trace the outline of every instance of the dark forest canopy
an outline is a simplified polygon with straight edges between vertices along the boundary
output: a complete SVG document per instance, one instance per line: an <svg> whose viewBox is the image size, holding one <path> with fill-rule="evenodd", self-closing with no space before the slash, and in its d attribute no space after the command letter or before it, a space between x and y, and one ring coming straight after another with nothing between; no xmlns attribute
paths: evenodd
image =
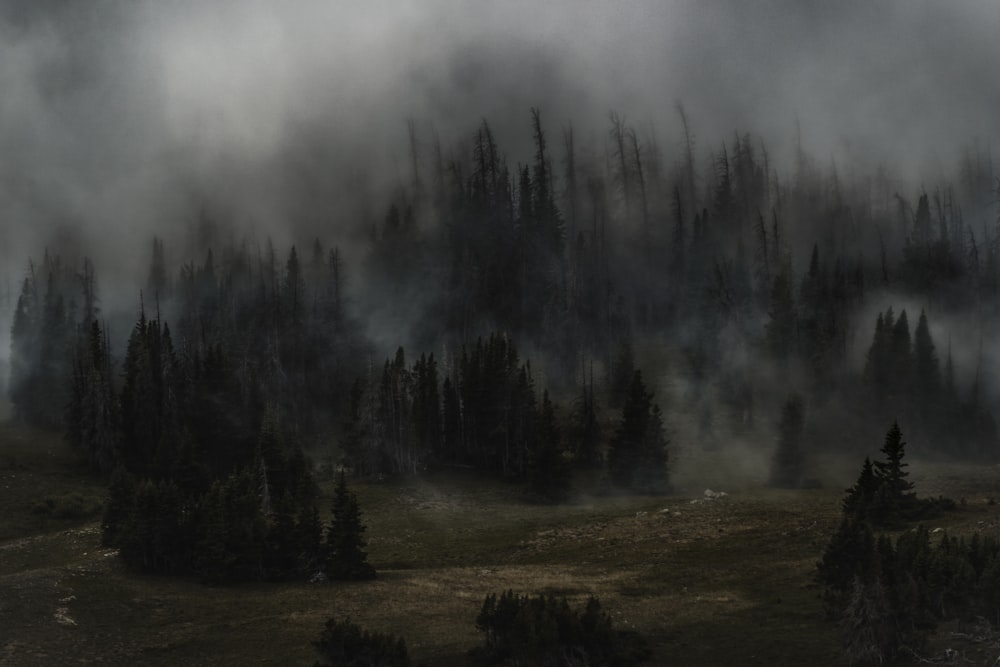
<svg viewBox="0 0 1000 667"><path fill-rule="evenodd" d="M464 154L446 153L435 143L429 167L419 156L417 130L411 125L409 177L390 197L369 203L384 213L369 226L366 246L346 251L320 238L287 247L227 233L231 223L205 209L198 218L199 244L185 261L158 236L148 241L146 278L135 285L139 322L103 310L101 268L84 259L74 264L50 253L29 265L12 306L10 396L17 418L56 427L69 419L69 436L105 472L130 456L136 470L157 471L191 440L209 467L221 473L256 434L264 405L274 405L290 430L306 445L336 440L354 468L367 473L417 472L432 464L475 465L527 479L540 432L560 433L560 455L594 464L617 437L594 409L628 408L639 346L666 349L671 367L644 369L655 392L666 373L687 385L683 410L699 413L699 428L679 435L701 445L722 433L767 435L760 414L777 414L790 386L802 394L813 426L844 418L844 438L898 419L919 429L912 439L918 453L992 459L998 454L991 349L957 349L951 339L991 341L997 325L1000 234L999 186L988 151L964 149L952 179L910 193L895 191L884 170L847 181L800 149L793 171L780 173L761 138L736 132L700 163L689 143L670 157L618 112L608 115L605 156L579 155L571 125L553 139L539 108L525 112L524 130L535 148L531 162L511 165L488 120L480 121ZM539 427L543 388L559 401L567 428ZM680 105L675 113L690 142L690 117ZM671 433L671 411L653 405ZM148 392L157 397L150 408L136 402Z"/></svg>
<svg viewBox="0 0 1000 667"><path fill-rule="evenodd" d="M38 3L40 9L0 10L0 80L0 216L0 276L0 382L13 419L60 430L92 469L110 480L102 538L137 569L224 581L297 577L368 578L362 509L347 487L349 475L376 479L458 468L519 484L530 502L562 503L578 493L666 493L701 480L679 478L678 467L710 450L741 451L772 466L747 482L787 488L814 486L823 453L868 454L889 423L899 423L915 457L996 462L1000 457L996 413L1000 399L1000 181L989 144L998 97L988 64L997 40L982 38L983 7L889 11L845 4L842 15L809 1L777 16L733 4L731 14L697 3L612 15L595 7L493 8L474 18L443 1L417 17L402 11L366 27L364 12L330 16L318 3L272 14L220 1L213 12L128 6L108 0L88 14L73 3ZM959 43L978 46L954 56L981 80L959 77L934 55ZM338 481L331 516L317 507L319 474ZM425 33L446 23L472 32L429 41ZM919 73L919 86L893 71L892 55ZM887 23L920 39L887 42ZM889 62L882 81L868 73L868 62Z"/></svg>

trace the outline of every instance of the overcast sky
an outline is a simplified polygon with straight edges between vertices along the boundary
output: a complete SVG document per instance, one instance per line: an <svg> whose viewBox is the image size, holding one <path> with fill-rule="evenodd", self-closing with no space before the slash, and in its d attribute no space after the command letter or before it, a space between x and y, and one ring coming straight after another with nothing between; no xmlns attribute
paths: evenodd
<svg viewBox="0 0 1000 667"><path fill-rule="evenodd" d="M99 279L111 272L145 271L151 234L180 237L203 201L223 202L234 222L285 244L324 226L333 230L364 213L360 193L375 193L406 175L406 120L413 117L425 142L437 131L446 147L467 139L481 118L488 118L515 163L529 134L528 107L538 106L551 133L572 122L585 143L603 141L608 111L615 108L646 135L655 130L669 161L676 145L675 101L684 100L701 152L716 148L737 129L762 134L778 157L788 154L797 118L808 150L849 165L887 160L915 178L953 167L961 144L996 139L1000 107L1000 3L990 0L869 2L792 0L656 2L454 2L430 0L403 2L69 0L0 0L0 278L21 276L27 255L39 255L45 245L63 249L79 245L98 260Z"/></svg>

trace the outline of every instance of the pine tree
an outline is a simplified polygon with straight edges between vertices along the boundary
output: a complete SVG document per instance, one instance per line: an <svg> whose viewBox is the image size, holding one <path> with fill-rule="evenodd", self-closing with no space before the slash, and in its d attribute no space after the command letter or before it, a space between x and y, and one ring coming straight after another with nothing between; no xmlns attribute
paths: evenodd
<svg viewBox="0 0 1000 667"><path fill-rule="evenodd" d="M886 460L874 462L875 475L879 483L872 509L872 517L876 525L891 525L905 518L907 512L913 509L916 504L916 495L912 492L913 484L906 479L909 473L904 469L909 465L903 461L905 454L905 444L898 423L894 422L885 437L884 444L881 450Z"/></svg>
<svg viewBox="0 0 1000 667"><path fill-rule="evenodd" d="M447 461L454 462L461 460L463 454L462 447L462 412L458 393L450 377L445 377L442 388L443 398L443 436L441 444L442 450L442 458Z"/></svg>
<svg viewBox="0 0 1000 667"><path fill-rule="evenodd" d="M101 525L101 543L105 546L117 546L122 539L126 524L131 514L135 501L136 484L135 479L120 465L114 470L108 489L108 498L105 504Z"/></svg>
<svg viewBox="0 0 1000 667"><path fill-rule="evenodd" d="M915 413L921 417L925 426L936 429L937 425L934 414L940 410L939 401L941 386L941 375L939 362L933 341L930 334L925 313L922 309L914 335L913 352L913 388Z"/></svg>
<svg viewBox="0 0 1000 667"><path fill-rule="evenodd" d="M772 462L770 481L770 485L781 488L796 488L801 485L803 477L803 457L801 447L801 439L804 422L804 409L801 397L792 394L787 400L783 408L779 428L779 443Z"/></svg>
<svg viewBox="0 0 1000 667"><path fill-rule="evenodd" d="M909 396L912 388L913 372L913 354L911 344L911 339L906 310L904 309L891 327L889 325L890 319L886 318L886 327L890 331L889 382L890 394L896 399L897 405L906 405L906 400Z"/></svg>
<svg viewBox="0 0 1000 667"><path fill-rule="evenodd" d="M590 382L585 381L581 386L581 392L574 403L571 418L571 428L570 435L575 464L583 468L591 468L600 467L603 458L600 451L601 431L598 415L598 411L591 372Z"/></svg>
<svg viewBox="0 0 1000 667"><path fill-rule="evenodd" d="M327 622L319 640L313 643L321 659L313 667L409 667L411 663L404 640L394 635L367 631L351 622L349 618L341 621L331 618Z"/></svg>
<svg viewBox="0 0 1000 667"><path fill-rule="evenodd" d="M670 492L671 487L669 479L668 454L668 441L661 409L654 403L651 407L642 442L640 464L635 476L634 489L640 493L661 494Z"/></svg>
<svg viewBox="0 0 1000 667"><path fill-rule="evenodd" d="M879 403L884 400L888 392L890 356L890 346L889 337L883 314L879 313L876 322L872 343L867 353L863 376L866 382L871 389L875 399ZM891 318L891 307L887 315Z"/></svg>
<svg viewBox="0 0 1000 667"><path fill-rule="evenodd" d="M786 361L795 348L795 343L797 323L797 316L794 299L787 276L782 272L775 277L770 293L768 313L768 321L766 325L766 343L768 351L772 357L782 362Z"/></svg>
<svg viewBox="0 0 1000 667"><path fill-rule="evenodd" d="M442 428L441 401L438 389L438 379L437 364L432 353L429 357L422 354L414 366L412 374L413 380L413 394L412 416L414 431L421 458L439 453L442 445Z"/></svg>
<svg viewBox="0 0 1000 667"><path fill-rule="evenodd" d="M533 492L540 497L553 501L563 500L570 494L571 470L564 454L561 444L561 437L556 420L554 408L546 389L543 394L536 435L529 468L529 483Z"/></svg>
<svg viewBox="0 0 1000 667"><path fill-rule="evenodd" d="M847 490L847 495L843 501L842 508L844 516L859 520L867 520L869 516L874 499L879 487L879 480L876 475L871 459L866 457L860 475L854 486Z"/></svg>
<svg viewBox="0 0 1000 667"><path fill-rule="evenodd" d="M622 409L622 416L608 452L608 470L612 481L618 486L648 493L665 491L668 486L666 440L661 416L658 408L654 408L651 393L647 391L640 372L636 369Z"/></svg>
<svg viewBox="0 0 1000 667"><path fill-rule="evenodd" d="M356 580L371 579L376 576L375 570L367 561L366 545L363 535L366 527L361 523L360 509L355 496L348 490L345 473L340 471L335 489L332 510L333 516L327 532L326 546L325 572L330 579L339 580Z"/></svg>

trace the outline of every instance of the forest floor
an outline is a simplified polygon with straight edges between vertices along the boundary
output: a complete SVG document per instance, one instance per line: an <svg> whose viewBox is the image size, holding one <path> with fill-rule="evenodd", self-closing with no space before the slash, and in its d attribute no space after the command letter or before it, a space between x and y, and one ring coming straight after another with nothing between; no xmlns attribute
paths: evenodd
<svg viewBox="0 0 1000 667"><path fill-rule="evenodd" d="M826 618L812 574L837 522L843 487L791 492L752 487L714 489L729 493L722 499L707 499L703 487L682 488L669 497L587 497L556 508L530 504L518 487L461 472L354 485L368 528L370 560L380 573L374 582L254 584L209 588L192 579L142 576L124 570L114 551L99 546L101 482L84 474L59 436L0 425L0 665L309 665L316 659L311 644L329 617L348 617L366 628L403 635L416 665L469 665L468 651L482 641L473 623L485 595L510 588L523 593L553 592L579 602L595 594L618 627L637 629L652 645L651 665L840 665L837 626ZM996 467L913 463L911 469L920 494L965 498L965 508L932 523L952 533L999 530L1000 469ZM959 650L965 664L987 664L993 647L943 631L928 651Z"/></svg>

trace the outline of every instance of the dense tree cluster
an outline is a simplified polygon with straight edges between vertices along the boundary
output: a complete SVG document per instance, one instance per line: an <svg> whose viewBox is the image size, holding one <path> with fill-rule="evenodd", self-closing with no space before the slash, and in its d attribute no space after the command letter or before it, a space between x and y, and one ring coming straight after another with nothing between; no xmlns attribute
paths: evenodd
<svg viewBox="0 0 1000 667"><path fill-rule="evenodd" d="M372 370L355 383L343 445L347 463L359 474L415 473L431 466L453 465L470 466L508 478L525 480L538 498L562 500L569 495L573 464L584 469L599 466L604 456L593 385L583 383L580 397L569 418L568 441L564 436L555 407L546 389L539 400L529 362L521 362L516 346L509 336L492 333L445 364L445 377L441 381L435 357L423 355L409 367L402 347L384 365L380 377ZM667 446L662 415L646 389L639 371L635 372L623 407L621 427L608 445L609 474L620 487L662 493L667 489Z"/></svg>
<svg viewBox="0 0 1000 667"><path fill-rule="evenodd" d="M499 595L491 594L486 597L475 621L476 628L484 634L484 644L469 652L481 664L512 665L549 665L553 667L574 667L582 665L597 667L624 667L641 663L651 654L647 642L636 632L615 629L610 615L603 610L599 601L591 596L580 610L572 608L566 599L549 595L527 596L508 590ZM395 635L368 631L347 619L332 618L327 621L318 641L313 643L321 658L315 666L407 667L411 664L404 638Z"/></svg>
<svg viewBox="0 0 1000 667"><path fill-rule="evenodd" d="M484 635L484 645L474 652L483 663L490 664L517 665L562 665L623 666L637 664L648 657L649 651L645 642L637 633L613 629L611 617L602 609L598 600L591 596L581 610L574 610L565 598L557 598L552 595L526 596L508 590L499 595L491 594L487 596L476 619L476 626Z"/></svg>
<svg viewBox="0 0 1000 667"><path fill-rule="evenodd" d="M17 418L26 422L51 427L60 425L63 420L75 327L78 322L89 322L96 314L94 270L88 259L84 260L81 274L64 265L60 257L46 252L40 267L29 264L13 314L11 337L11 359L8 392ZM82 297L82 303L76 302L75 295Z"/></svg>
<svg viewBox="0 0 1000 667"><path fill-rule="evenodd" d="M409 667L411 663L406 645L405 640L394 635L365 630L349 620L329 619L326 624L319 638L314 644L320 658L313 667Z"/></svg>
<svg viewBox="0 0 1000 667"><path fill-rule="evenodd" d="M553 397L564 398L589 360L603 372L607 407L623 405L635 368L637 343L653 339L679 353L672 372L684 377L707 429L723 413L736 433L755 428L755 408L781 403L770 389L776 379L802 392L814 423L834 418L827 407L841 405L856 415L855 434L895 417L917 427L919 449L988 459L998 453L992 391L983 357L973 379L956 377L953 364L940 369L930 331L919 325L911 341L907 319L886 311L863 373L849 361L860 308L873 291L924 304L943 318L974 312L981 337L989 339L998 325L998 232L988 214L997 184L991 160L979 150L967 148L952 182L906 199L904 186L887 168L843 179L835 164L821 168L797 140L790 174L780 174L764 143L746 132L712 146L703 164L695 149L692 118L678 105L682 143L672 163L656 142L617 113L610 114L603 160L566 126L555 148L536 108L527 117L533 152L527 164L512 165L488 121L475 128L470 145L455 153L434 141L428 152L415 123L409 126L410 176L381 205L383 220L356 222L370 231L368 252L354 258L364 286L352 308L346 296L343 253L316 240L307 253L228 237L223 212L200 214L189 250L201 256L177 265L162 239L154 239L145 297L158 305L155 321L170 322L172 342L191 402L236 415L217 435L252 439L257 424L237 414L273 402L304 439L327 438L346 420L360 425L352 405L352 380L361 376L362 413L376 411L381 378L369 362L373 352L352 312L368 320L384 312L407 313L405 342L420 354L445 350L421 369L418 422L390 431L407 405L385 406L383 433L358 435L384 441L362 469L419 471L441 428L447 456L523 477L530 457L517 445L494 458L495 444L479 429L479 407L468 423L433 419L432 401L466 411L460 354L498 330L531 349ZM75 401L103 402L98 381L83 387L96 355L86 349L97 307L93 266L73 271L51 256L26 275L14 317L10 391L18 417L37 423L57 424L68 393L66 375L78 374ZM403 378L416 370L392 362L384 389L398 405L410 391ZM596 464L595 430L587 428L583 457ZM214 376L207 391L191 378L201 363ZM75 432L85 450L108 446ZM91 452L93 462L108 471L109 457ZM78 363L59 351L78 348ZM571 427L569 449L581 441ZM443 379L433 396L433 372ZM856 391L860 379L870 391Z"/></svg>
<svg viewBox="0 0 1000 667"><path fill-rule="evenodd" d="M268 539L318 534L302 446L338 442L348 468L360 475L415 473L434 466L472 467L527 484L538 498L564 499L570 489L571 468L604 468L615 486L646 493L669 489L665 419L637 369L658 386L683 387L683 409L697 415L698 436L715 441L724 423L731 435L760 436L756 414L779 406L792 391L802 403L787 402L780 427L772 484L794 487L802 482L808 448L831 444L834 430L822 426L839 419L840 432L855 436L892 418L913 426L919 453L993 460L999 452L988 356L980 350L973 374L948 353L940 355L925 312L912 333L906 311L880 313L864 368L857 368L858 319L873 297L923 305L940 323L963 317L988 341L1000 325L1000 231L992 214L998 184L989 155L967 149L952 183L915 193L915 206L902 193L907 186L885 169L844 179L834 163L822 168L804 149L798 137L790 173L780 174L762 141L744 132L697 155L691 119L680 105L681 149L671 163L648 134L611 112L602 150L582 145L568 124L555 148L536 108L527 122L533 150L528 163L513 165L485 119L471 135L471 144L451 152L435 141L428 155L414 124L409 127L411 174L384 201L365 203L385 215L341 226L338 241L356 242L361 229L368 240L366 249L352 243L359 289L346 291L345 256L320 240L279 251L271 240L238 239L230 234L223 207L207 205L197 220L183 261L160 238L153 239L138 315L118 331L130 331L123 355L98 304L95 266L84 260L78 269L49 254L37 265L30 263L13 311L9 392L17 419L50 427L64 422L67 436L92 466L105 475L124 467L130 482L118 477L112 534L135 517L137 543L119 542L138 566L161 571L218 571L220 578L289 571L297 558L266 549ZM402 348L378 368L376 346L363 331L386 338L384 313L403 314ZM160 553L154 538L192 545L183 556ZM228 535L198 536L206 522L244 527ZM254 552L229 568L203 553ZM609 409L621 409L620 423L609 429ZM531 352L534 365L522 360L514 340ZM662 384L660 359L677 381Z"/></svg>
<svg viewBox="0 0 1000 667"><path fill-rule="evenodd" d="M926 316L922 310L912 337L905 308L897 317L891 307L877 316L873 338L866 357L863 376L876 413L898 415L917 426L924 435L922 444L924 453L944 453L966 458L996 458L1000 445L1000 438L992 412L982 399L981 358L969 394L963 399L956 385L950 347L948 351L943 372Z"/></svg>
<svg viewBox="0 0 1000 667"><path fill-rule="evenodd" d="M903 652L918 650L939 621L978 614L991 617L1000 611L1000 540L977 533L968 538L951 537L941 531L940 539L933 538L923 525L892 538L875 530L902 527L907 522L932 516L935 512L956 507L950 499L917 499L907 478L904 441L896 424L887 433L882 451L885 459L873 462L866 459L857 483L849 489L844 500L842 521L818 564L817 580L823 587L828 610L843 623L846 656L851 663L876 663L894 659Z"/></svg>
<svg viewBox="0 0 1000 667"><path fill-rule="evenodd" d="M266 407L251 462L214 477L187 448L165 454L163 468L144 468L142 453L155 452L147 438L136 441L148 445L135 456L124 456L112 477L102 525L102 544L118 547L125 563L144 572L183 574L193 573L210 582L309 577L321 572L334 579L366 579L374 576L374 569L367 563L359 507L342 474L335 491L331 522L325 533L316 506L317 490L299 444L287 444L275 406Z"/></svg>

